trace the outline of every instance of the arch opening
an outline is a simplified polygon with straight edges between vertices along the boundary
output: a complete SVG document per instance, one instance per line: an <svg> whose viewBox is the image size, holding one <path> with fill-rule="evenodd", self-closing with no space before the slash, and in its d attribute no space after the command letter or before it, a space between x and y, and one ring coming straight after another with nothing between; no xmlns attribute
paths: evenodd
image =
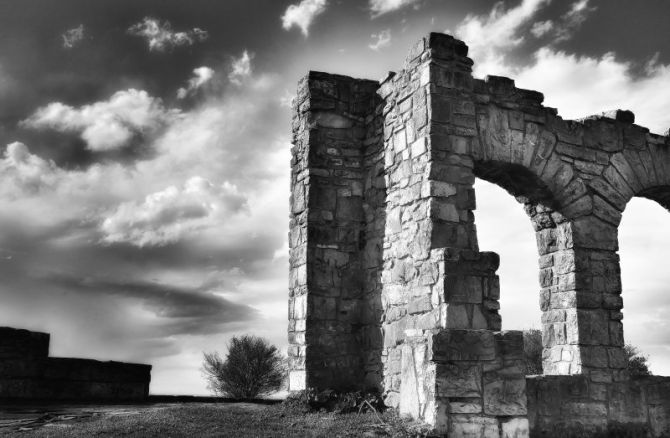
<svg viewBox="0 0 670 438"><path fill-rule="evenodd" d="M569 274L553 267L555 259L573 256L565 237L569 225L563 216L557 211L558 203L546 184L528 169L520 165L488 161L475 162L474 172L479 181L477 219L478 236L480 244L501 253L501 267L499 274L501 281L500 293L502 324L504 328L541 330L542 356L542 371L537 366L534 371L549 374L566 374L574 372L572 364L576 357L566 336L568 322L565 317L557 319L557 315L565 315L559 307L568 305L559 286L562 276ZM532 239L525 239L527 243L520 248L518 236L526 234L528 217L535 232L535 244L533 249ZM501 188L521 203L526 214L525 219L512 204L511 199L503 194ZM508 217L503 224L501 218L503 214ZM494 207L487 212L489 203Z"/></svg>
<svg viewBox="0 0 670 438"><path fill-rule="evenodd" d="M497 273L500 279L500 287L501 291L499 312L502 318L502 330L524 330L540 328L541 314L538 303L537 248L532 227L528 224L528 218L515 200L499 186L482 179L476 179L475 186L478 205L475 213L479 246L484 251L495 251L500 257L500 263Z"/></svg>
<svg viewBox="0 0 670 438"><path fill-rule="evenodd" d="M667 230L670 223L670 186L653 187L639 193L626 205L618 231L618 237L621 273L622 295L625 306L621 311L624 325L625 343L637 348L644 355L648 356L649 370L656 375L670 376L670 349L667 345L670 338L670 323L667 318L670 307L670 272L665 268L670 246L670 234Z"/></svg>

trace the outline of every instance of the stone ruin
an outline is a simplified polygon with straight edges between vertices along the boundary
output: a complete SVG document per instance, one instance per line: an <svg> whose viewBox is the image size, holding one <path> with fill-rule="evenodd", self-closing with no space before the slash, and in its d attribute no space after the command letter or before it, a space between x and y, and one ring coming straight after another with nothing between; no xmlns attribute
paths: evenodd
<svg viewBox="0 0 670 438"><path fill-rule="evenodd" d="M148 398L151 366L147 365L108 361L104 362L88 359L48 357L50 338L50 334L6 327L0 327L0 402L69 401L144 401Z"/></svg>
<svg viewBox="0 0 670 438"><path fill-rule="evenodd" d="M291 186L289 327L290 389L380 390L388 405L455 437L541 436L572 427L595 431L620 424L638 426L656 437L670 433L670 377L630 377L626 370L617 228L626 205L633 196L647 197L670 209L670 139L635 124L632 112L619 110L574 121L561 119L554 108L544 107L542 93L516 88L513 80L502 77L472 78L468 46L450 36L433 32L412 47L402 69L379 82L311 71L300 83L294 104ZM521 331L501 331L499 304L498 254L479 251L475 223L475 181L477 177L503 187L522 204L536 233L539 258L540 306L542 313L543 375L524 376L523 340Z"/></svg>

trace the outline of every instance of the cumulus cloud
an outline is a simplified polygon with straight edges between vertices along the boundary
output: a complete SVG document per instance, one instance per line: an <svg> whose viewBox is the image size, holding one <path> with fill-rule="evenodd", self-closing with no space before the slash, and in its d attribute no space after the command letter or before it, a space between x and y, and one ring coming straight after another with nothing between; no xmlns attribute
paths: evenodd
<svg viewBox="0 0 670 438"><path fill-rule="evenodd" d="M232 335L249 331L249 326L278 346L285 344L285 314L276 310L285 307L286 257L273 257L287 240L290 145L285 127L290 123L290 113L279 106L283 90L272 75L254 72L237 87L221 88L222 93L176 114L164 127L142 141L153 152L148 158L131 163L105 160L82 170L53 167L47 159L22 155L20 149L12 150L11 167L32 162L36 170L22 173L24 192L12 188L16 170L0 169L0 257L11 257L11 262L0 258L0 278L14 280L0 284L0 297L6 305L0 314L5 323L49 331L57 341L53 355L94 357L107 360L148 361L154 365L152 391L176 391L172 380L189 381L178 390L187 393L207 393L198 373L202 351ZM55 289L51 280L53 274L68 274L74 281ZM234 304L243 301L257 310L221 306L216 296ZM49 315L26 316L36 307L50 309ZM49 176L44 181L26 179L26 175ZM197 174L201 183L184 184ZM174 310L183 304L190 311L181 313ZM173 363L183 364L179 372L171 369ZM113 235L120 243L104 243ZM205 296L191 301L185 294ZM102 225L111 217L109 232ZM34 298L29 303L25 297L30 292ZM208 305L220 311L209 313ZM152 210L147 199L155 199ZM108 291L95 293L99 286ZM160 240L174 242L164 246Z"/></svg>
<svg viewBox="0 0 670 438"><path fill-rule="evenodd" d="M217 186L201 177L194 177L186 181L182 189L172 185L165 190L147 195L143 202L126 202L118 206L114 212L101 223L101 230L104 234L103 241L107 243L125 242L140 247L151 245L161 246L178 241L183 235L207 226L212 218L221 219L240 210L245 205L245 199L238 191L236 187L228 183Z"/></svg>
<svg viewBox="0 0 670 438"><path fill-rule="evenodd" d="M667 103L670 99L670 90L666 85L670 80L670 65L660 64L656 56L644 65L644 75L635 74L637 66L629 62L618 59L614 52L598 56L580 56L555 49L552 43L566 38L582 23L593 9L587 0L580 0L571 4L569 10L553 26L535 23L531 29L534 34L551 33L554 38L549 44L536 50L528 64L519 64L510 59L510 55L524 42L523 30L547 0L524 0L516 7L504 11L502 3L496 4L488 15L482 16L468 15L456 30L458 34L470 47L476 76L491 74L507 76L515 79L517 86L541 91L545 96L545 104L557 108L564 118L579 118L613 108L629 109L635 112L637 122L648 127L653 131L662 133L670 126L670 115L667 111Z"/></svg>
<svg viewBox="0 0 670 438"><path fill-rule="evenodd" d="M174 31L171 25L167 20L163 21L152 17L145 17L142 21L133 25L126 30L128 34L144 38L147 42L148 46L151 51L166 51L181 46L190 46L198 42L205 41L208 37L208 32L196 27L187 31Z"/></svg>
<svg viewBox="0 0 670 438"><path fill-rule="evenodd" d="M248 51L246 49L239 58L234 58L231 65L231 70L228 76L229 80L233 83L237 85L241 85L242 81L246 78L250 76L252 72L251 61L253 55L250 55Z"/></svg>
<svg viewBox="0 0 670 438"><path fill-rule="evenodd" d="M498 68L516 79L518 86L543 91L547 105L556 107L563 117L576 118L598 113L609 108L631 109L635 114L637 123L647 126L654 132L661 133L670 128L670 114L667 109L670 98L670 90L667 86L670 81L670 66L654 62L647 64L647 72L642 76L634 75L635 64L617 59L616 54L610 53L597 57L574 55L544 47L537 51L531 64L521 68L514 68L505 63Z"/></svg>
<svg viewBox="0 0 670 438"><path fill-rule="evenodd" d="M524 42L524 36L519 34L519 28L528 23L539 10L551 0L523 0L518 6L505 10L503 2L497 2L488 15L484 16L468 14L456 29L456 35L468 44L470 51L470 55L477 63L479 67L498 64L502 63L506 54L512 49Z"/></svg>
<svg viewBox="0 0 670 438"><path fill-rule="evenodd" d="M85 29L83 24L78 25L80 26L68 30L61 35L63 42L63 48L68 49L72 49L82 41L84 37Z"/></svg>
<svg viewBox="0 0 670 438"><path fill-rule="evenodd" d="M304 35L304 36L308 36L309 28L316 16L320 15L326 10L327 4L327 0L302 0L301 3L289 5L283 16L281 17L282 25L285 30L289 30L294 26L299 27Z"/></svg>
<svg viewBox="0 0 670 438"><path fill-rule="evenodd" d="M0 162L0 174L2 183L0 193L5 196L11 196L26 193L36 193L44 187L52 186L61 175L61 172L53 162L45 160L31 153L26 145L20 142L14 142L6 146L4 157Z"/></svg>
<svg viewBox="0 0 670 438"><path fill-rule="evenodd" d="M206 66L202 66L197 68L193 70L193 77L189 79L187 87L183 88L179 88L177 92L177 96L180 100L192 94L201 87L212 79L214 75L214 70Z"/></svg>
<svg viewBox="0 0 670 438"><path fill-rule="evenodd" d="M422 0L369 0L369 8L371 12L373 17L375 17L391 12L398 10L411 5L418 7L418 3Z"/></svg>
<svg viewBox="0 0 670 438"><path fill-rule="evenodd" d="M374 41L368 45L369 48L376 51L382 48L389 46L391 41L391 29L385 29L376 34L372 34L371 37Z"/></svg>
<svg viewBox="0 0 670 438"><path fill-rule="evenodd" d="M69 132L78 133L87 144L87 148L93 151L108 151L122 148L130 143L135 137L149 135L156 132L162 127L179 116L179 111L166 109L163 104L161 99L150 96L146 91L133 89L119 91L112 95L108 100L86 105L76 108L59 102L55 102L40 108L32 115L21 123L25 126L40 129L47 128L62 132Z"/></svg>

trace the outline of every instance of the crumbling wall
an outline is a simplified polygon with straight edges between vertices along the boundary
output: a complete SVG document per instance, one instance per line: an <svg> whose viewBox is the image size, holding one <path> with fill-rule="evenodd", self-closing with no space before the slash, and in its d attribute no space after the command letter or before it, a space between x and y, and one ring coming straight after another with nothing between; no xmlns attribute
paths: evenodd
<svg viewBox="0 0 670 438"><path fill-rule="evenodd" d="M290 322L291 390L308 387L341 389L377 387L383 391L387 404L433 425L437 430L458 433L527 435L529 429L537 430L536 415L528 422L527 405L541 406L546 385L533 386L534 395L526 401L526 379L522 377L520 332L500 332L498 265L497 254L478 251L473 183L477 177L499 184L522 204L536 232L539 261L539 303L542 313L544 375L580 376L595 387L604 380L622 391L635 391L625 367L617 229L623 209L633 196L647 197L670 209L670 141L634 124L634 115L628 111L617 111L577 121L564 121L553 108L543 107L540 92L516 88L512 79L491 76L483 80L473 79L467 45L447 35L430 33L412 48L401 70L378 83L313 72L301 81L294 111L292 179ZM670 416L664 403L654 405L659 417ZM547 424L557 421L549 414Z"/></svg>
<svg viewBox="0 0 670 438"><path fill-rule="evenodd" d="M86 359L62 358L48 357L49 341L49 334L16 329L3 326L0 330L0 399L13 401L20 400L56 400L79 401L99 400L112 401L142 401L148 398L151 366L118 362L104 362Z"/></svg>

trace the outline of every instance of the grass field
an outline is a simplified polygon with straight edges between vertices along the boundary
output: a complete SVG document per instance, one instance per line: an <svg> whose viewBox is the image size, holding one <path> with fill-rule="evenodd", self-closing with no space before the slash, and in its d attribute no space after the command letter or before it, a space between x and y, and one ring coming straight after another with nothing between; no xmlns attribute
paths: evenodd
<svg viewBox="0 0 670 438"><path fill-rule="evenodd" d="M204 437L408 437L421 436L422 430L412 423L399 419L390 413L380 414L373 412L359 414L315 413L305 413L280 405L262 405L247 403L192 403L176 404L136 406L118 411L91 412L81 416L53 416L28 427L2 430L2 436L19 437L189 437L195 438Z"/></svg>

